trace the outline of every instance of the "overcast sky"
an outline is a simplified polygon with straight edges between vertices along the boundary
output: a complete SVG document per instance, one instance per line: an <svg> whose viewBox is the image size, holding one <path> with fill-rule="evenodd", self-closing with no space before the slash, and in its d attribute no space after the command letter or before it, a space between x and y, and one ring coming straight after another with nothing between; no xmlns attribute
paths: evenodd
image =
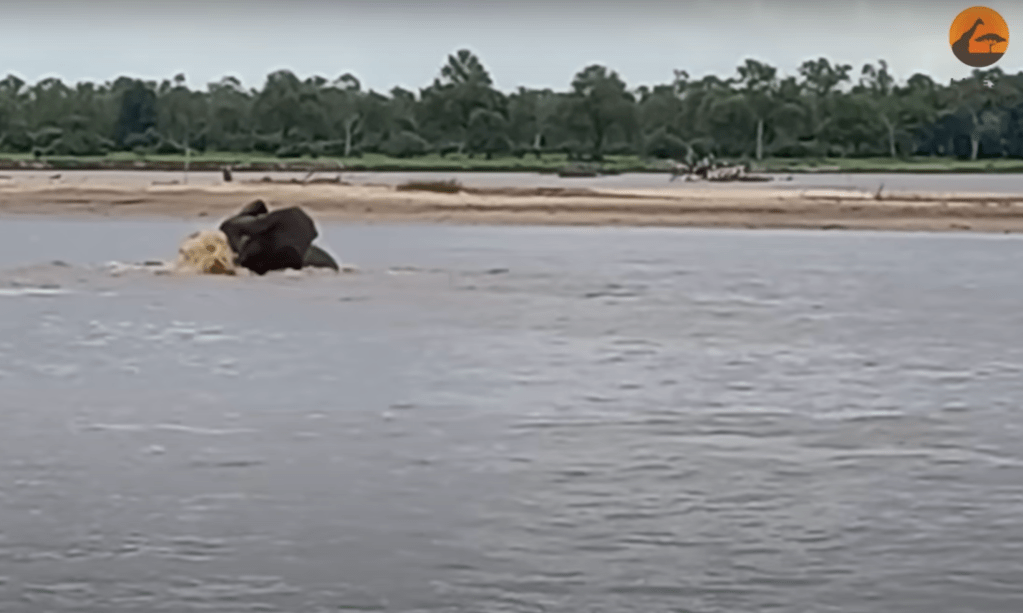
<svg viewBox="0 0 1023 613"><path fill-rule="evenodd" d="M819 57L853 65L857 75L864 62L886 59L900 82L919 71L944 81L969 75L970 69L954 58L948 44L948 30L955 16L973 3L944 0L849 0L844 3L752 0L632 0L583 2L559 0L286 0L133 1L0 0L0 74L14 73L32 83L52 75L71 83L85 80L103 82L124 75L160 80L185 72L190 87L199 88L228 74L237 77L248 87L261 87L268 73L286 67L302 78L316 74L331 79L350 71L367 87L384 92L396 85L415 90L431 83L450 52L467 47L479 56L501 90L508 91L520 86L566 89L575 73L596 62L617 71L631 87L669 82L676 67L696 78L710 73L729 77L746 56L778 66L783 74L795 74L800 62ZM1001 13L1013 35L1023 32L1023 0L997 1L983 4ZM1012 38L999 67L1009 74L1023 70L1023 39Z"/></svg>

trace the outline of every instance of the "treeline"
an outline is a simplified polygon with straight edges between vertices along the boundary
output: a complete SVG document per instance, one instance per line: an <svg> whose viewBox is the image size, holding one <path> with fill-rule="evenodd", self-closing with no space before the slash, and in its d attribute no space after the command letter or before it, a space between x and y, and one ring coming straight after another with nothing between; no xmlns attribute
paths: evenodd
<svg viewBox="0 0 1023 613"><path fill-rule="evenodd" d="M669 83L631 88L612 70L595 64L577 73L565 91L520 89L511 93L497 91L487 70L474 54L463 49L449 57L432 84L416 93L396 87L386 94L363 89L357 78L347 73L333 80L316 76L302 81L289 71L272 72L261 89L247 90L232 76L208 85L205 91L190 91L183 75L159 83L122 77L111 83L67 85L54 77L29 85L12 74L0 81L0 152L72 156L100 155L113 151L172 154L184 152L186 145L195 151L256 152L282 157L317 156L351 157L373 152L404 158L433 153L493 157L566 153L573 159L599 160L613 154L684 160L707 155L760 159L767 157L955 156L960 158L1023 157L1023 72L1010 76L995 68L946 85L920 73L897 83L883 60L855 71L851 65L834 64L823 58L800 65L797 76L782 78L774 67L748 58L731 78L708 76L696 81L679 69Z"/></svg>

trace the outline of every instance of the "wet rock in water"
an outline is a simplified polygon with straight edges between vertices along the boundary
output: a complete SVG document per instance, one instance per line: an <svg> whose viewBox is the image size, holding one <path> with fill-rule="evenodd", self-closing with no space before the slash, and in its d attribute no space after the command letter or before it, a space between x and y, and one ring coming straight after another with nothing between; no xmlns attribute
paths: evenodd
<svg viewBox="0 0 1023 613"><path fill-rule="evenodd" d="M226 235L218 230L204 230L189 235L179 249L179 256L175 266L176 270L183 272L193 272L203 274L217 274L232 275L236 274L233 254Z"/></svg>

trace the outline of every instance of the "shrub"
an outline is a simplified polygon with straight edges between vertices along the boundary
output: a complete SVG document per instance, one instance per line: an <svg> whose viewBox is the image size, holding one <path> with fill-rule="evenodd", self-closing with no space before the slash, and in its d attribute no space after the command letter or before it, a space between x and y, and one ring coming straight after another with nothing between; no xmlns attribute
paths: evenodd
<svg viewBox="0 0 1023 613"><path fill-rule="evenodd" d="M311 149L308 143L296 143L298 144L286 145L278 148L274 153L275 156L281 158L298 158L311 153Z"/></svg>
<svg viewBox="0 0 1023 613"><path fill-rule="evenodd" d="M716 154L718 149L717 144L712 138L706 137L692 139L689 144L693 151L693 153L698 159L712 154Z"/></svg>
<svg viewBox="0 0 1023 613"><path fill-rule="evenodd" d="M181 154L185 153L185 149L183 145L177 143L169 139L163 139L155 146L155 153L163 155L177 154Z"/></svg>
<svg viewBox="0 0 1023 613"><path fill-rule="evenodd" d="M421 191L429 191L445 193L459 193L462 189L461 184L455 180L447 181L410 181L397 186L396 189L400 191L410 191L414 190Z"/></svg>
<svg viewBox="0 0 1023 613"><path fill-rule="evenodd" d="M768 154L775 157L790 158L802 158L814 156L816 147L813 143L802 141L785 141L771 146L767 148Z"/></svg>
<svg viewBox="0 0 1023 613"><path fill-rule="evenodd" d="M663 159L683 159L688 151L688 146L683 140L676 136L667 132L664 128L659 128L649 135L646 140L644 148L646 155L656 158Z"/></svg>
<svg viewBox="0 0 1023 613"><path fill-rule="evenodd" d="M515 157L520 159L524 158L526 154L531 153L536 153L532 146L524 145L520 143L516 143L512 145L511 154Z"/></svg>
<svg viewBox="0 0 1023 613"><path fill-rule="evenodd" d="M512 150L512 145L510 139L506 136L502 134L491 134L484 136L479 136L469 141L469 149L471 153L484 153L487 159L491 159L493 155L507 153Z"/></svg>
<svg viewBox="0 0 1023 613"><path fill-rule="evenodd" d="M36 146L44 149L50 145L62 136L64 132L61 128L53 127L52 126L43 128L32 134L31 137L35 145Z"/></svg>
<svg viewBox="0 0 1023 613"><path fill-rule="evenodd" d="M218 145L213 146L215 149L219 148L225 151L238 152L248 152L254 150L254 139L250 135L244 134L227 134L220 139Z"/></svg>
<svg viewBox="0 0 1023 613"><path fill-rule="evenodd" d="M92 156L106 154L114 148L113 142L90 132L77 131L63 136L55 141L45 150L47 155Z"/></svg>
<svg viewBox="0 0 1023 613"><path fill-rule="evenodd" d="M252 149L263 153L272 154L282 147L282 137L279 133L266 135L257 134L252 139Z"/></svg>
<svg viewBox="0 0 1023 613"><path fill-rule="evenodd" d="M631 144L627 142L617 142L605 147L603 152L607 155L614 155L618 156L633 155L636 153L636 148Z"/></svg>
<svg viewBox="0 0 1023 613"><path fill-rule="evenodd" d="M357 149L361 153L371 153L369 154L381 153L381 147L383 143L382 137L376 133L370 133L362 138Z"/></svg>
<svg viewBox="0 0 1023 613"><path fill-rule="evenodd" d="M142 147L150 147L155 146L163 140L162 136L153 128L149 128L144 133L131 133L126 136L124 140L124 148L132 150Z"/></svg>
<svg viewBox="0 0 1023 613"><path fill-rule="evenodd" d="M206 151L209 139L207 133L204 131L197 135L193 136L190 141L189 145L193 150L201 153Z"/></svg>
<svg viewBox="0 0 1023 613"><path fill-rule="evenodd" d="M316 155L320 155L338 157L344 156L345 152L345 140L330 140L328 141L321 141L313 143L310 147L311 152Z"/></svg>
<svg viewBox="0 0 1023 613"><path fill-rule="evenodd" d="M460 148L460 144L455 142L446 141L436 146L435 150L441 157L445 157L446 155L453 154L458 152Z"/></svg>
<svg viewBox="0 0 1023 613"><path fill-rule="evenodd" d="M16 126L5 133L2 139L2 147L0 150L11 152L29 152L32 148L32 141L26 130Z"/></svg>
<svg viewBox="0 0 1023 613"><path fill-rule="evenodd" d="M408 131L404 131L394 135L381 145L381 151L390 156L398 158L406 158L423 155L429 151L430 147L429 143L419 135Z"/></svg>
<svg viewBox="0 0 1023 613"><path fill-rule="evenodd" d="M567 155L569 160L575 160L580 159L587 149L583 144L575 140L569 140L564 142L558 147L557 146L556 151Z"/></svg>

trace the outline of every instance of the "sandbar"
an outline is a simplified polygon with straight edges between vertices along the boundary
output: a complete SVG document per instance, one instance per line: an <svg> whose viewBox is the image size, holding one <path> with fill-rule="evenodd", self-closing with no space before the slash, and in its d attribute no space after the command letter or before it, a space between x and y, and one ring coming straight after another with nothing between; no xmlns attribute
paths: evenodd
<svg viewBox="0 0 1023 613"><path fill-rule="evenodd" d="M212 226L251 200L262 199L272 208L300 205L322 222L483 224L492 225L660 226L720 228L765 228L930 231L1023 232L1023 196L973 193L870 193L847 190L798 189L762 185L721 184L651 189L527 188L464 188L455 194L402 188L389 185L320 182L243 180L218 184L161 184L130 179L130 173L75 182L24 177L12 172L0 179L0 215L12 215L209 218Z"/></svg>

